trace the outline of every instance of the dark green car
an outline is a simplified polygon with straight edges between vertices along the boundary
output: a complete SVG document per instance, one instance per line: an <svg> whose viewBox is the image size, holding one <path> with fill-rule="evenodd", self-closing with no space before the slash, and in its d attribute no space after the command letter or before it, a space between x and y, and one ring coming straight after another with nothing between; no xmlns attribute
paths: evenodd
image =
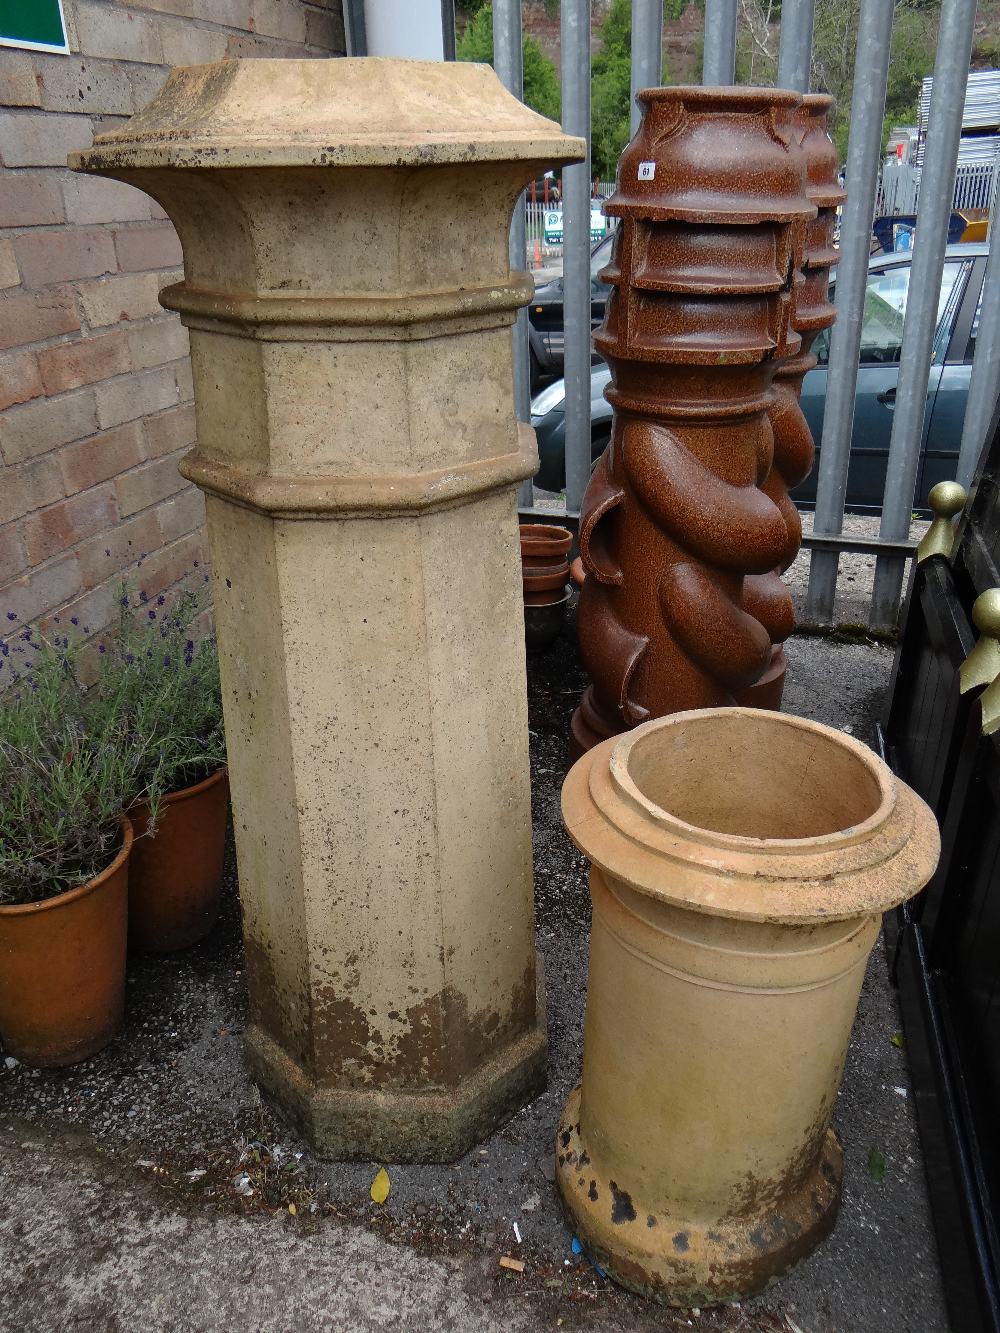
<svg viewBox="0 0 1000 1333"><path fill-rule="evenodd" d="M881 510L912 254L903 251L876 256L870 262L863 324L846 507L862 513ZM954 478L968 390L988 248L986 243L958 243L947 248L938 307L938 324L915 494L922 502L936 481ZM564 381L544 388L532 402L532 424L536 430L541 465L534 484L549 491L561 491L565 484L564 453L565 444ZM820 363L803 379L802 406L819 451L825 401L829 334L823 332L813 346ZM593 368L591 379L592 461L596 461L610 440L612 411L603 394L611 373L603 362ZM811 508L815 500L817 469L815 465L810 475L791 495L802 508Z"/></svg>

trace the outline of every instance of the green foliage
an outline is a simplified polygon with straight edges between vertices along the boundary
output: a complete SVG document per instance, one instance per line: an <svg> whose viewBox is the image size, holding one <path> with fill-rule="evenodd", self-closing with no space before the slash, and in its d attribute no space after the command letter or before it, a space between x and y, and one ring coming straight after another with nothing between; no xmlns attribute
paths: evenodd
<svg viewBox="0 0 1000 1333"><path fill-rule="evenodd" d="M560 90L555 67L535 39L525 34L522 41L524 102L540 114L558 121L560 117ZM493 16L491 4L485 4L475 15L458 41L456 51L459 60L493 64Z"/></svg>
<svg viewBox="0 0 1000 1333"><path fill-rule="evenodd" d="M893 125L916 124L920 88L923 77L933 72L939 6L914 5L899 7L895 16L887 90L883 148Z"/></svg>
<svg viewBox="0 0 1000 1333"><path fill-rule="evenodd" d="M154 818L162 796L206 778L226 761L217 652L214 637L196 642L194 626L207 608L205 575L200 585L183 587L168 605L164 595L151 602L144 592L133 594L124 584L119 591L119 614L114 633L102 642L94 705L101 716L125 718L136 750L143 755L129 804L142 799L150 805Z"/></svg>
<svg viewBox="0 0 1000 1333"><path fill-rule="evenodd" d="M44 638L25 628L12 645L1 647L7 687L0 701L0 904L25 904L41 901L87 882L111 863L121 844L120 814L129 800L145 756L138 752L125 720L108 713L93 717L89 698L77 672L78 645L60 633Z"/></svg>
<svg viewBox="0 0 1000 1333"><path fill-rule="evenodd" d="M613 0L599 31L601 50L592 61L592 162L594 173L604 179L614 178L618 159L630 136L631 82L631 0ZM674 16L668 10L684 8L680 0L667 0L664 11L667 17ZM666 70L661 65L661 83L669 82Z"/></svg>
<svg viewBox="0 0 1000 1333"><path fill-rule="evenodd" d="M860 0L816 0L813 39L811 85L814 90L832 94L835 100L830 119L830 132L842 161L846 160ZM921 79L932 72L941 0L895 0L895 14L887 93L884 138L894 124L914 123ZM737 40L737 83L772 84L776 77L780 8L776 0L746 0L741 4Z"/></svg>
<svg viewBox="0 0 1000 1333"><path fill-rule="evenodd" d="M592 170L602 179L614 178L618 159L629 138L631 82L631 0L613 0L599 31L601 49L592 62L591 107L592 141Z"/></svg>
<svg viewBox="0 0 1000 1333"><path fill-rule="evenodd" d="M0 665L7 685L0 698L0 903L36 903L83 884L108 867L121 845L120 814L140 799L150 803L152 833L161 797L216 770L225 760L217 655L211 638L196 645L192 629L207 604L204 587L179 591L170 607L163 596L152 601L143 593L133 595L122 585L116 629L99 644L98 680L89 689L82 683L78 659L86 627L72 640L55 618L53 635L43 636L25 627L12 643L0 643Z"/></svg>

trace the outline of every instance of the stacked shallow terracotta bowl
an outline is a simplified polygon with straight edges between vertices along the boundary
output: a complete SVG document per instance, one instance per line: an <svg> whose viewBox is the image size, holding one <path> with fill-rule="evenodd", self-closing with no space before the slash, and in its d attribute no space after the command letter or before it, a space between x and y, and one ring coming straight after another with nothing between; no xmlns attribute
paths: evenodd
<svg viewBox="0 0 1000 1333"><path fill-rule="evenodd" d="M536 648L549 646L557 636L563 623L570 595L569 582L569 554L573 539L570 530L556 525L536 524L521 524L520 529L520 542L525 619L525 633L527 646Z"/></svg>

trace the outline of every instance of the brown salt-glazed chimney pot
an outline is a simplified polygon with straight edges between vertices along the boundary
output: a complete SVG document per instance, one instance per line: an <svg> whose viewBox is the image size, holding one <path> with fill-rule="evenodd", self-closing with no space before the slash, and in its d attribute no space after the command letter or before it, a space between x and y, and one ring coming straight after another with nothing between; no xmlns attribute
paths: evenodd
<svg viewBox="0 0 1000 1333"><path fill-rule="evenodd" d="M772 643L771 661L758 683L734 695L741 704L779 709L787 667L783 643L794 629L794 611L791 597L781 577L796 558L801 544L801 518L788 492L807 478L814 462L814 442L799 403L805 374L818 363L811 349L818 333L834 324L836 311L828 299L829 272L839 256L833 242L837 208L847 197L839 185L837 153L827 131L828 114L834 100L826 94L806 94L795 116L795 131L801 145L806 195L817 207L817 216L807 227L802 282L796 287L792 310L792 325L801 338L801 348L776 368L772 388L774 396L769 411L774 440L772 468L762 488L782 511L788 532L788 545L777 568L762 575L749 575L744 582L744 607L767 627Z"/></svg>
<svg viewBox="0 0 1000 1333"><path fill-rule="evenodd" d="M726 705L759 680L772 664L772 642L791 629L787 606L765 624L744 600L747 575L767 575L784 564L793 543L780 488L766 488L773 460L772 379L781 362L801 354L802 340L793 323L794 299L806 284L802 272L808 225L817 218L817 204L806 196L798 93L787 90L677 87L640 92L644 119L620 161L616 189L605 212L620 219L612 260L602 276L613 288L595 343L612 370L606 395L616 411L612 441L591 479L581 515L580 550L587 573L577 616L581 652L592 681L573 718L571 750L576 756L600 740L651 718L694 707Z"/></svg>

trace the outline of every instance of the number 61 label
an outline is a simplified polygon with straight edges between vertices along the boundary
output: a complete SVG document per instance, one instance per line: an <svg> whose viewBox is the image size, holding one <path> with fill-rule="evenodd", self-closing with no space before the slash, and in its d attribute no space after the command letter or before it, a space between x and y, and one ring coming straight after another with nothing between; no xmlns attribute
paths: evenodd
<svg viewBox="0 0 1000 1333"><path fill-rule="evenodd" d="M651 161L644 161L639 163L638 172L638 180L653 180L655 177L655 162Z"/></svg>

